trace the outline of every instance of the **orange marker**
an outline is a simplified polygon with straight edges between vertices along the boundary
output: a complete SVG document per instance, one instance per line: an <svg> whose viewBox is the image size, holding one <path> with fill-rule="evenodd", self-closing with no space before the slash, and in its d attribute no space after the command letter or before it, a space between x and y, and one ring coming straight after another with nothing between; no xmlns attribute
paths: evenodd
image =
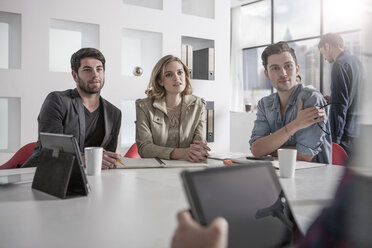
<svg viewBox="0 0 372 248"><path fill-rule="evenodd" d="M233 164L232 160L226 159L224 161L223 159L223 164L226 165L233 165Z"/></svg>

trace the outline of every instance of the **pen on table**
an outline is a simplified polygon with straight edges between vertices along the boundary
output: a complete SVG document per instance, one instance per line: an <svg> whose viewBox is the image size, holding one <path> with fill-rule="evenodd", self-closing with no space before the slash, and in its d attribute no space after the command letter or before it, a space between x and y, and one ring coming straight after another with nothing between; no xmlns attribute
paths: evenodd
<svg viewBox="0 0 372 248"><path fill-rule="evenodd" d="M124 163L120 160L122 159L117 158L116 161L122 165L124 165ZM107 150L103 149L103 152L107 152Z"/></svg>
<svg viewBox="0 0 372 248"><path fill-rule="evenodd" d="M166 165L160 158L156 157L155 156L156 161L161 165Z"/></svg>
<svg viewBox="0 0 372 248"><path fill-rule="evenodd" d="M276 159L272 156L268 155L260 157L248 156L247 155L246 159L251 160L260 160L269 161L273 161Z"/></svg>

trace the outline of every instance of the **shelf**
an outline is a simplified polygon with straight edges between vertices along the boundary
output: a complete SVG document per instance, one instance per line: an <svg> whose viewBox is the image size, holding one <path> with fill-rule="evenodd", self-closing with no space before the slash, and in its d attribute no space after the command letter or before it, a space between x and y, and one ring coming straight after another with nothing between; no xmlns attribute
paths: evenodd
<svg viewBox="0 0 372 248"><path fill-rule="evenodd" d="M51 19L50 25L49 36L49 70L59 72L70 72L71 70L70 59L72 54L78 50L83 47L91 47L99 49L99 25L86 23L77 22L62 20L55 19Z"/></svg>
<svg viewBox="0 0 372 248"><path fill-rule="evenodd" d="M5 69L21 69L21 15L19 14L4 12L0 11L0 68Z"/></svg>
<svg viewBox="0 0 372 248"><path fill-rule="evenodd" d="M1 115L0 122L0 152L10 152L17 151L20 146L20 132L21 134L20 127L21 120L20 113L21 115L20 107L21 99L13 97L9 98L5 98L1 97L0 100L0 117Z"/></svg>
<svg viewBox="0 0 372 248"><path fill-rule="evenodd" d="M182 13L185 14L202 17L214 19L215 17L215 0L202 0L204 1L196 0L182 0Z"/></svg>
<svg viewBox="0 0 372 248"><path fill-rule="evenodd" d="M121 70L123 75L134 76L133 71L135 67L141 67L143 71L143 74L139 76L149 77L153 68L157 62L162 56L162 35L161 33L145 31L130 29L123 29L122 34L122 51L121 55L122 65Z"/></svg>
<svg viewBox="0 0 372 248"><path fill-rule="evenodd" d="M214 62L215 58L214 44L214 40L212 40L197 38L192 37L182 36L181 44L181 59L186 65L190 71L190 77L193 79L210 80L214 80L215 76L215 66Z"/></svg>
<svg viewBox="0 0 372 248"><path fill-rule="evenodd" d="M163 0L123 0L123 3L126 4L139 6L149 8L158 9L162 10L163 8Z"/></svg>

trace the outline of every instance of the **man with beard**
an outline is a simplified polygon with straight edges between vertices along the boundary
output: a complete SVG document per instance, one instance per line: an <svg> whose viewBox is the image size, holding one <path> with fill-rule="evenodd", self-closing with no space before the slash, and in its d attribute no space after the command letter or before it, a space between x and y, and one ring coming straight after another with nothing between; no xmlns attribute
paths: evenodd
<svg viewBox="0 0 372 248"><path fill-rule="evenodd" d="M43 104L38 119L38 132L56 133L65 134L72 134L76 138L79 145L80 151L84 151L84 147L96 146L102 147L107 151L103 153L102 169L113 168L119 155L115 153L117 146L119 132L121 124L121 111L113 105L101 97L100 93L105 81L105 59L103 55L99 50L92 48L82 48L71 56L71 66L73 79L76 83L76 88L63 91L58 91L52 92L48 95ZM38 160L41 151L40 136L36 147L29 159L24 163L22 167L34 167L38 165Z"/></svg>
<svg viewBox="0 0 372 248"><path fill-rule="evenodd" d="M265 75L271 82L277 92L263 98L258 102L257 113L257 119L255 120L250 142L252 154L257 157L268 155L276 156L278 148L288 148L297 150L297 159L310 162L327 163L331 163L331 145L330 126L325 113L324 108L326 101L321 93L311 88L296 83L296 77L299 72L299 67L294 50L284 42L279 42L265 48L261 56L263 63Z"/></svg>

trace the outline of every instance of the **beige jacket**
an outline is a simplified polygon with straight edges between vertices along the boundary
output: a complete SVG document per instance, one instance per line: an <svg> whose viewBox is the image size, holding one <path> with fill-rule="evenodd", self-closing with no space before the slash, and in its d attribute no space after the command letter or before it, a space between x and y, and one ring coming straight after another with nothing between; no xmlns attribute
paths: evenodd
<svg viewBox="0 0 372 248"><path fill-rule="evenodd" d="M139 153L143 158L150 157L157 157L165 159L170 159L170 154L175 148L165 147L168 137L169 120L167 113L165 98L154 101L148 98L143 99L138 99L136 102L136 141ZM196 140L206 142L206 104L205 100L193 95L186 95L183 99L181 108L180 135L179 148L187 148Z"/></svg>

